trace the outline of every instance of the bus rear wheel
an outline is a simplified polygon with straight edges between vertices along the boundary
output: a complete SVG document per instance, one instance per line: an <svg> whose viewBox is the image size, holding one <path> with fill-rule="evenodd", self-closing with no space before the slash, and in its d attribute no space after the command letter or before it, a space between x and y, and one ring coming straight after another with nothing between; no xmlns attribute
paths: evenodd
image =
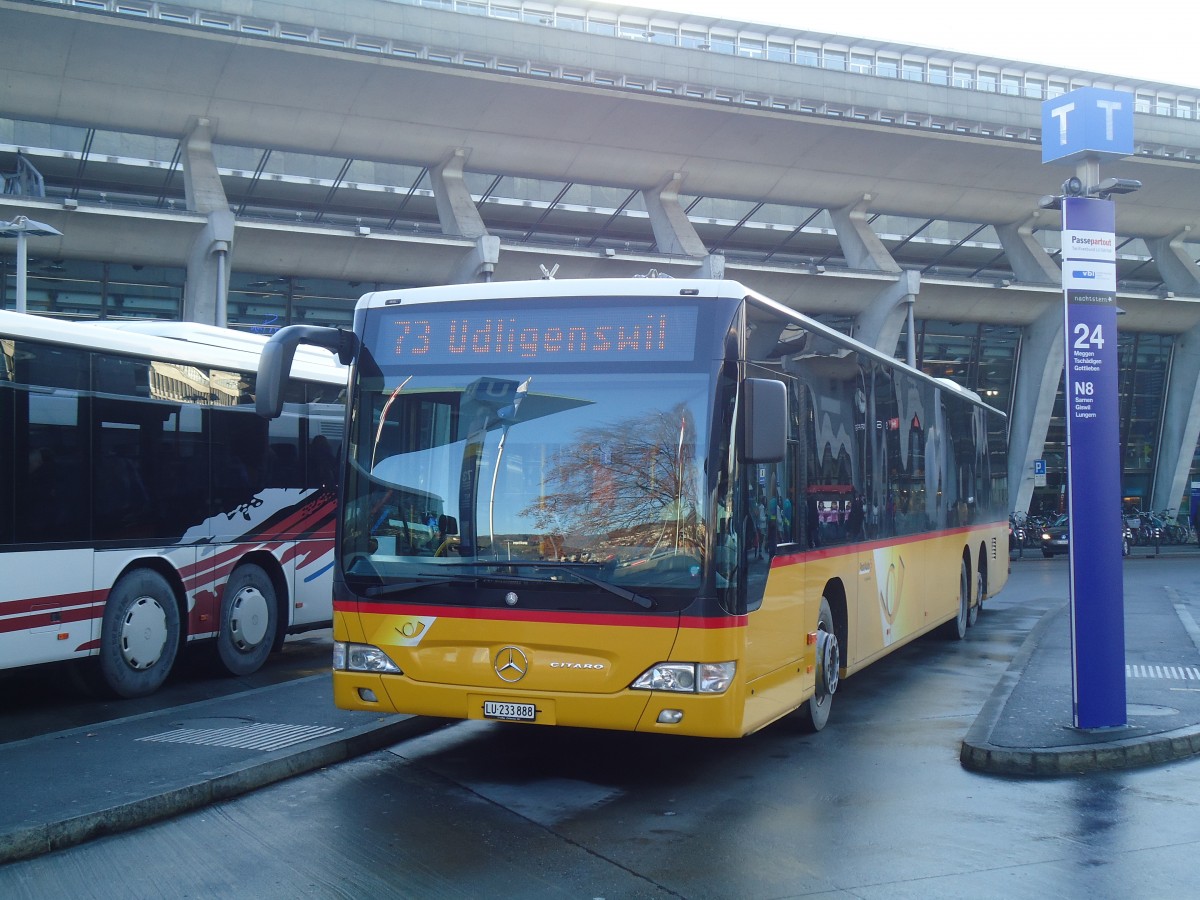
<svg viewBox="0 0 1200 900"><path fill-rule="evenodd" d="M257 565L247 564L236 567L227 582L222 597L217 647L219 660L226 671L235 676L249 675L261 668L268 656L275 640L278 620L278 606L274 587L268 574Z"/></svg>
<svg viewBox="0 0 1200 900"><path fill-rule="evenodd" d="M965 556L960 563L959 598L958 610L955 617L945 624L944 631L946 638L953 640L961 640L965 638L970 617L971 591L971 582L969 565Z"/></svg>
<svg viewBox="0 0 1200 900"><path fill-rule="evenodd" d="M822 730L828 722L831 710L833 696L838 687L841 661L839 643L836 635L831 607L827 599L823 597L821 602L816 633L816 643L815 690L813 696L800 708L801 724L806 731L816 732Z"/></svg>
<svg viewBox="0 0 1200 900"><path fill-rule="evenodd" d="M123 575L110 590L103 617L100 643L99 666L104 681L110 690L120 697L129 698L151 694L161 686L169 674L178 652L181 626L179 608L173 591L164 576L148 569L138 569Z"/></svg>
<svg viewBox="0 0 1200 900"><path fill-rule="evenodd" d="M980 559L975 578L975 602L970 608L968 618L968 626L974 626L983 607L987 589L987 574L983 554L981 550Z"/></svg>

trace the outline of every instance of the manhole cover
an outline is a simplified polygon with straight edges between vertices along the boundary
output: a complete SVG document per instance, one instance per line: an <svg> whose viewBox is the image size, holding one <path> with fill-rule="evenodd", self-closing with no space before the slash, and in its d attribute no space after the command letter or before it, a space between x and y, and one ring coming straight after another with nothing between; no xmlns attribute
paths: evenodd
<svg viewBox="0 0 1200 900"><path fill-rule="evenodd" d="M1169 716L1179 714L1179 710L1173 708L1162 706L1142 704L1128 704L1127 709L1127 715L1150 717L1157 716Z"/></svg>

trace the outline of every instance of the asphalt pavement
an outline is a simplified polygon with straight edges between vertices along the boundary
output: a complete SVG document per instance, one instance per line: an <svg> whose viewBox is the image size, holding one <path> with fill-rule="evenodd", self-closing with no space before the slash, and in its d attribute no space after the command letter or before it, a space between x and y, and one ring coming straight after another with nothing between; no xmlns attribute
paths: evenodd
<svg viewBox="0 0 1200 900"><path fill-rule="evenodd" d="M447 724L442 720L396 715L378 718L334 708L329 676L321 674L241 693L0 744L0 864L31 857L146 824L244 794L256 788L385 747ZM1127 722L1123 727L1085 731L1072 726L1069 610L1066 603L1045 613L1030 633L961 744L961 764L970 770L1006 776L1064 776L1162 763L1200 754L1200 632L1186 597L1167 588L1132 590L1125 591ZM1200 557L1196 547L1170 552Z"/></svg>

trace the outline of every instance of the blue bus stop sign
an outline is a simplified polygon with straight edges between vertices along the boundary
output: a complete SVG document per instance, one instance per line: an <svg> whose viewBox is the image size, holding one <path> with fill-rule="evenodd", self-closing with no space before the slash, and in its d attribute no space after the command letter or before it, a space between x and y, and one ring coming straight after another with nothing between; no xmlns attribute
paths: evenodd
<svg viewBox="0 0 1200 900"><path fill-rule="evenodd" d="M1077 728L1117 727L1127 724L1120 509L1121 505L1118 404L1118 376L1115 241L1115 207L1111 200L1067 197L1063 202L1062 278L1065 297L1066 407L1070 537L1069 541L1074 723Z"/></svg>
<svg viewBox="0 0 1200 900"><path fill-rule="evenodd" d="M1134 96L1130 93L1094 88L1081 88L1042 103L1042 162L1072 163L1087 158L1116 158L1131 155L1134 149L1133 128Z"/></svg>

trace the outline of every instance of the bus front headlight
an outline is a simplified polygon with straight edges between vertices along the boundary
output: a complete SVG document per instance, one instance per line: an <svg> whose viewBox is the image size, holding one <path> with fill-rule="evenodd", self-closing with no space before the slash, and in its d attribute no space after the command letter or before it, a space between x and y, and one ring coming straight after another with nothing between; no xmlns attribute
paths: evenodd
<svg viewBox="0 0 1200 900"><path fill-rule="evenodd" d="M732 682L736 669L736 661L716 663L686 663L664 662L653 666L637 678L631 685L632 689L655 690L683 693L696 693L717 694L724 693Z"/></svg>
<svg viewBox="0 0 1200 900"><path fill-rule="evenodd" d="M402 674L401 670L380 648L370 645L335 641L333 645L333 670L394 674Z"/></svg>

